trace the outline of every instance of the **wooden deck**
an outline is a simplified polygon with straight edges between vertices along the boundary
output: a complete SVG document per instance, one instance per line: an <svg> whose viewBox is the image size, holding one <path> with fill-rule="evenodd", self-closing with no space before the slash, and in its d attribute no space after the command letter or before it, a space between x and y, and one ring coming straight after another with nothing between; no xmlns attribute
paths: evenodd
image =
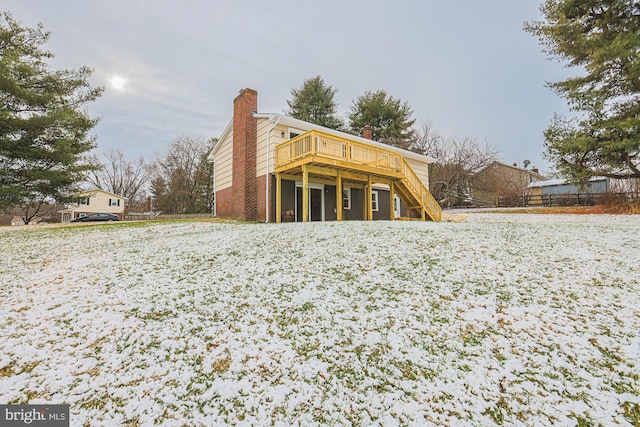
<svg viewBox="0 0 640 427"><path fill-rule="evenodd" d="M366 186L367 192L366 200L371 201L372 184L379 183L389 185L391 192L391 200L396 193L414 213L423 220L440 221L442 213L439 205L402 155L391 150L375 147L355 141L318 131L309 131L290 140L280 144L276 148L276 223L281 221L281 179L302 181L303 187L303 221L308 221L308 186L310 181L328 184L336 186L337 208L337 220L343 220L342 203L342 181L359 182ZM373 219L371 203L367 203L366 219ZM391 208L391 220L394 214Z"/></svg>

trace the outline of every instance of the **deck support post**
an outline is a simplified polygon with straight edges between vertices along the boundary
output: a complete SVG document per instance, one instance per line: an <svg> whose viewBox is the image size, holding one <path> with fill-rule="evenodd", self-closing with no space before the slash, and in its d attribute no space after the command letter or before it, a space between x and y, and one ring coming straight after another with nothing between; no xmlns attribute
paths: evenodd
<svg viewBox="0 0 640 427"><path fill-rule="evenodd" d="M395 181L392 180L390 183L390 219L391 221L395 220L395 211L394 207L395 197Z"/></svg>
<svg viewBox="0 0 640 427"><path fill-rule="evenodd" d="M370 221L373 219L372 200L372 177L369 173L368 178L367 184L366 199L366 203L365 203L367 211L367 220Z"/></svg>
<svg viewBox="0 0 640 427"><path fill-rule="evenodd" d="M303 216L302 221L305 222L309 222L309 184L308 169L308 165L304 164L302 167L303 176L302 199L303 204L302 209Z"/></svg>
<svg viewBox="0 0 640 427"><path fill-rule="evenodd" d="M425 221L426 219L426 210L424 204L424 200L425 196L424 191L424 186L421 186L420 197L420 203L421 217L422 221Z"/></svg>
<svg viewBox="0 0 640 427"><path fill-rule="evenodd" d="M281 208L282 197L281 194L281 173L276 173L276 208L275 206L276 214L276 223L281 223L281 213L282 215Z"/></svg>
<svg viewBox="0 0 640 427"><path fill-rule="evenodd" d="M336 205L337 221L343 221L343 199L342 178L341 171L338 169L336 179Z"/></svg>

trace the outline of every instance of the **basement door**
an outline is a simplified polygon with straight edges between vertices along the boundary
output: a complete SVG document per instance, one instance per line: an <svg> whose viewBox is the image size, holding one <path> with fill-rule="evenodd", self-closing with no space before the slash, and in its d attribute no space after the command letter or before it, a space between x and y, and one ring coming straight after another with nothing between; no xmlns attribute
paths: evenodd
<svg viewBox="0 0 640 427"><path fill-rule="evenodd" d="M309 193L309 221L324 221L324 184L310 184L308 189ZM296 221L301 222L303 217L302 208L302 183L296 182Z"/></svg>

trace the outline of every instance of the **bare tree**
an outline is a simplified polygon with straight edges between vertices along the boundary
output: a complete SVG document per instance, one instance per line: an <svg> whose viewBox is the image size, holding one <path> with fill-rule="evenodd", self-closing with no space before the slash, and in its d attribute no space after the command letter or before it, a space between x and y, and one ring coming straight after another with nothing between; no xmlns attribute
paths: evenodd
<svg viewBox="0 0 640 427"><path fill-rule="evenodd" d="M142 157L133 162L126 158L119 149L107 151L103 154L104 162L101 162L99 157L95 154L89 156L88 161L91 165L95 167L86 177L87 182L96 187L127 198L126 206L128 208L141 196L144 189L149 182L154 170L154 164L146 162Z"/></svg>
<svg viewBox="0 0 640 427"><path fill-rule="evenodd" d="M168 213L205 213L211 211L212 195L212 171L211 164L207 162L207 157L212 147L214 140L185 136L180 136L170 144L164 157L158 160L156 170L151 185L151 190L156 200L155 208Z"/></svg>
<svg viewBox="0 0 640 427"><path fill-rule="evenodd" d="M430 121L425 121L418 133L417 140L413 147L414 151L434 158L438 161L430 166L430 190L435 199L444 205L450 205L461 202L470 196L469 186L473 174L496 161L498 153L497 149L486 141L482 141L475 137L470 136L450 138L444 138L436 131Z"/></svg>
<svg viewBox="0 0 640 427"><path fill-rule="evenodd" d="M5 213L12 213L17 216L18 216L23 220L24 224L28 224L35 220L39 220L46 219L51 222L56 222L57 210L65 206L59 205L52 201L40 198L35 200L26 201L12 209L5 209Z"/></svg>

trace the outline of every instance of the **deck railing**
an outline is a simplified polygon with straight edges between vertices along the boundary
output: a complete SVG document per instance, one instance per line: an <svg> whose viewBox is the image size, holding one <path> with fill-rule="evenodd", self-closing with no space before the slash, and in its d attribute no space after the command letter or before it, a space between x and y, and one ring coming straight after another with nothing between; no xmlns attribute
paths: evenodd
<svg viewBox="0 0 640 427"><path fill-rule="evenodd" d="M421 199L421 204L427 209L434 220L439 221L441 220L441 207L431 194L415 172L404 158L402 160L402 172L405 178L406 184L410 191Z"/></svg>
<svg viewBox="0 0 640 427"><path fill-rule="evenodd" d="M314 156L341 161L353 165L355 169L363 165L376 168L384 172L390 172L396 175L401 174L406 186L422 206L426 209L433 220L441 221L441 208L404 157L390 150L374 147L344 138L318 131L310 131L280 144L276 148L276 167L281 167L309 156Z"/></svg>
<svg viewBox="0 0 640 427"><path fill-rule="evenodd" d="M308 156L318 156L331 159L339 160L357 165L365 165L389 171L400 172L402 156L392 151L370 146L343 138L318 131L310 131L277 146L276 151L276 166L280 167Z"/></svg>

